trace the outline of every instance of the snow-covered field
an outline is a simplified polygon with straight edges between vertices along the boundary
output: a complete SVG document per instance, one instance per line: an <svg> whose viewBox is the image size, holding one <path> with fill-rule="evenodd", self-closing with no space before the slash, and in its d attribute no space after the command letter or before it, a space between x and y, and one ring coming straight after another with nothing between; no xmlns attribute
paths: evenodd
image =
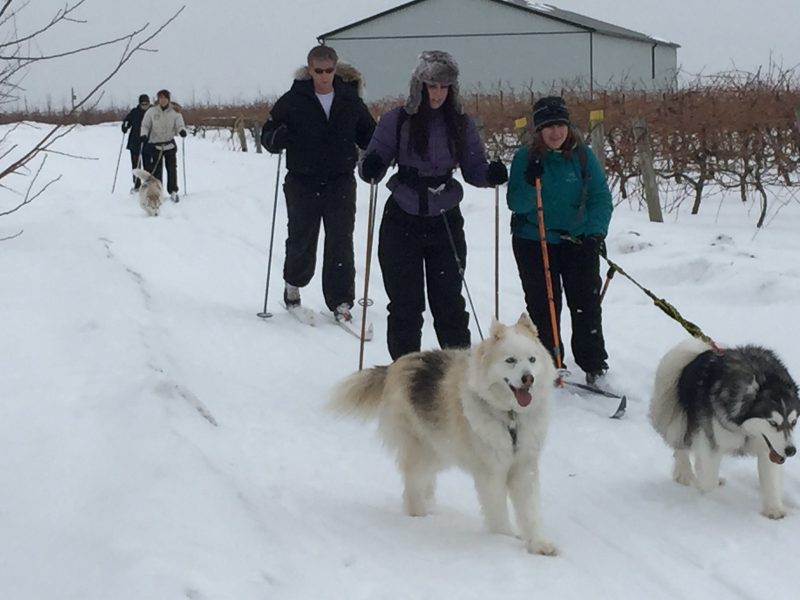
<svg viewBox="0 0 800 600"><path fill-rule="evenodd" d="M793 565L800 529L800 458L787 462L785 492L789 516L778 522L760 516L755 459L726 459L721 470L728 484L706 496L670 481L671 454L647 423L646 410L654 369L662 353L687 335L634 286L617 275L604 301L604 322L611 367L609 385L629 395L628 416L620 422L606 418L616 403L558 390L541 470L544 533L562 549L559 558L526 555L520 540L485 534L471 480L456 470L441 476L436 514L421 520L402 515L399 478L373 426L331 417L322 409L332 384L358 367L358 341L330 323L304 328L279 308L286 212L280 196L269 303L274 318L261 321L277 157L232 152L223 140L186 140L188 194L178 206L167 202L159 219L147 217L130 194L124 154L116 194L110 193L120 137L118 125L80 128L57 144L61 152L97 158L83 161L51 153L39 181L64 176L30 206L0 219L0 238L25 233L0 244L0 376L0 599L16 600L487 599L793 599L800 594ZM665 224L648 224L646 212L622 206L615 211L608 243L610 256L722 344L757 342L774 348L799 378L800 206L786 193L786 206L764 231L754 232L755 209L731 196L717 215L710 201L699 216L669 214ZM494 192L470 188L463 204L469 243L467 280L484 331L494 309ZM501 320L515 321L524 307L507 235L508 210L502 206ZM366 346L366 364L385 364L385 297L376 260L370 284L376 338ZM360 186L356 241L358 274L364 274L368 189ZM318 275L302 295L307 306L324 308ZM30 144L40 126L28 124L16 130L8 143ZM14 205L18 196L0 188L0 212ZM2 182L23 191L27 181L16 175ZM426 323L424 346L436 345L430 324Z"/></svg>

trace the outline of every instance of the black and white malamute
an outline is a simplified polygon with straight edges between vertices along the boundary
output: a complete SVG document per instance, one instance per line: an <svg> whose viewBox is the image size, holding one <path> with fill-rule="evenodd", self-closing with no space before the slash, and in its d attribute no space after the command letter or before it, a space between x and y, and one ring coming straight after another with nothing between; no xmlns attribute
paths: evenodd
<svg viewBox="0 0 800 600"><path fill-rule="evenodd" d="M786 459L796 454L793 433L800 411L797 385L783 364L772 351L756 346L733 347L717 353L704 343L693 339L683 342L672 349L663 357L657 369L649 416L652 425L674 451L673 480L684 485L694 484L704 493L718 487L720 463L723 455L755 455L757 459L763 514L772 519L780 519L786 515L782 499L782 466Z"/></svg>
<svg viewBox="0 0 800 600"><path fill-rule="evenodd" d="M539 340L537 329L524 313L513 327L494 322L486 340L470 349L425 351L403 356L390 365L363 370L348 377L334 391L331 407L338 413L378 418L381 434L388 446L397 453L397 463L404 481L404 508L410 516L427 516L433 502L437 472L450 466L458 466L472 474L487 527L493 533L513 535L507 504L509 496L515 511L516 524L529 552L550 555L558 553L556 547L541 537L539 524L538 463L548 426L549 402L556 374L551 356Z"/></svg>

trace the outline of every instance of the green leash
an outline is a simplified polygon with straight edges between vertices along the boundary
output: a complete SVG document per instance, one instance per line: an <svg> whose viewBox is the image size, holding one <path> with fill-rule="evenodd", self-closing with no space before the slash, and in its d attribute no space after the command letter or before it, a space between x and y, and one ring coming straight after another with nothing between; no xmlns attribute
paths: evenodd
<svg viewBox="0 0 800 600"><path fill-rule="evenodd" d="M666 300L657 296L650 290L646 288L639 283L617 264L608 258L604 256L604 258L610 267L607 282L613 275L612 271L618 272L630 281L652 299L655 305L670 317L679 323L690 335L703 341L708 344L716 351L721 353L722 351L715 341L705 334L698 325L684 318L676 308Z"/></svg>

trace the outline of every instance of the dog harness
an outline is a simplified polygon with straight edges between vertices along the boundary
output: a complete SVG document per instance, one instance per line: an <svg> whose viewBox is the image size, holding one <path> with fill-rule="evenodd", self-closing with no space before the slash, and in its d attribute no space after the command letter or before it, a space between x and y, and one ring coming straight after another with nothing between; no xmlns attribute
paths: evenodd
<svg viewBox="0 0 800 600"><path fill-rule="evenodd" d="M508 413L509 419L508 430L511 438L512 444L512 449L516 452L517 444L517 432L516 413L511 409Z"/></svg>

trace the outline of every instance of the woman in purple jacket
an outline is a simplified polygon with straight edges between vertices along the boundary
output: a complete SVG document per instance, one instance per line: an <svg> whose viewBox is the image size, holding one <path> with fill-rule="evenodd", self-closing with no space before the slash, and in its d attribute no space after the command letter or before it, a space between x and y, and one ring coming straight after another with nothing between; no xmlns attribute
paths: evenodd
<svg viewBox="0 0 800 600"><path fill-rule="evenodd" d="M380 228L378 252L385 288L389 298L387 332L388 349L392 359L420 350L426 287L435 330L441 348L457 348L470 346L469 317L461 291L462 279L448 232L449 228L462 267L466 267L466 244L459 204L463 197L462 185L452 177L458 166L466 183L479 187L493 187L507 182L507 169L499 160L487 163L484 148L473 120L463 112L458 93L458 67L451 55L441 51L426 51L421 54L411 79L409 95L405 104L385 114L379 121L360 167L360 175L366 182L378 182L394 160L399 168L386 184L391 193L384 210Z"/></svg>

